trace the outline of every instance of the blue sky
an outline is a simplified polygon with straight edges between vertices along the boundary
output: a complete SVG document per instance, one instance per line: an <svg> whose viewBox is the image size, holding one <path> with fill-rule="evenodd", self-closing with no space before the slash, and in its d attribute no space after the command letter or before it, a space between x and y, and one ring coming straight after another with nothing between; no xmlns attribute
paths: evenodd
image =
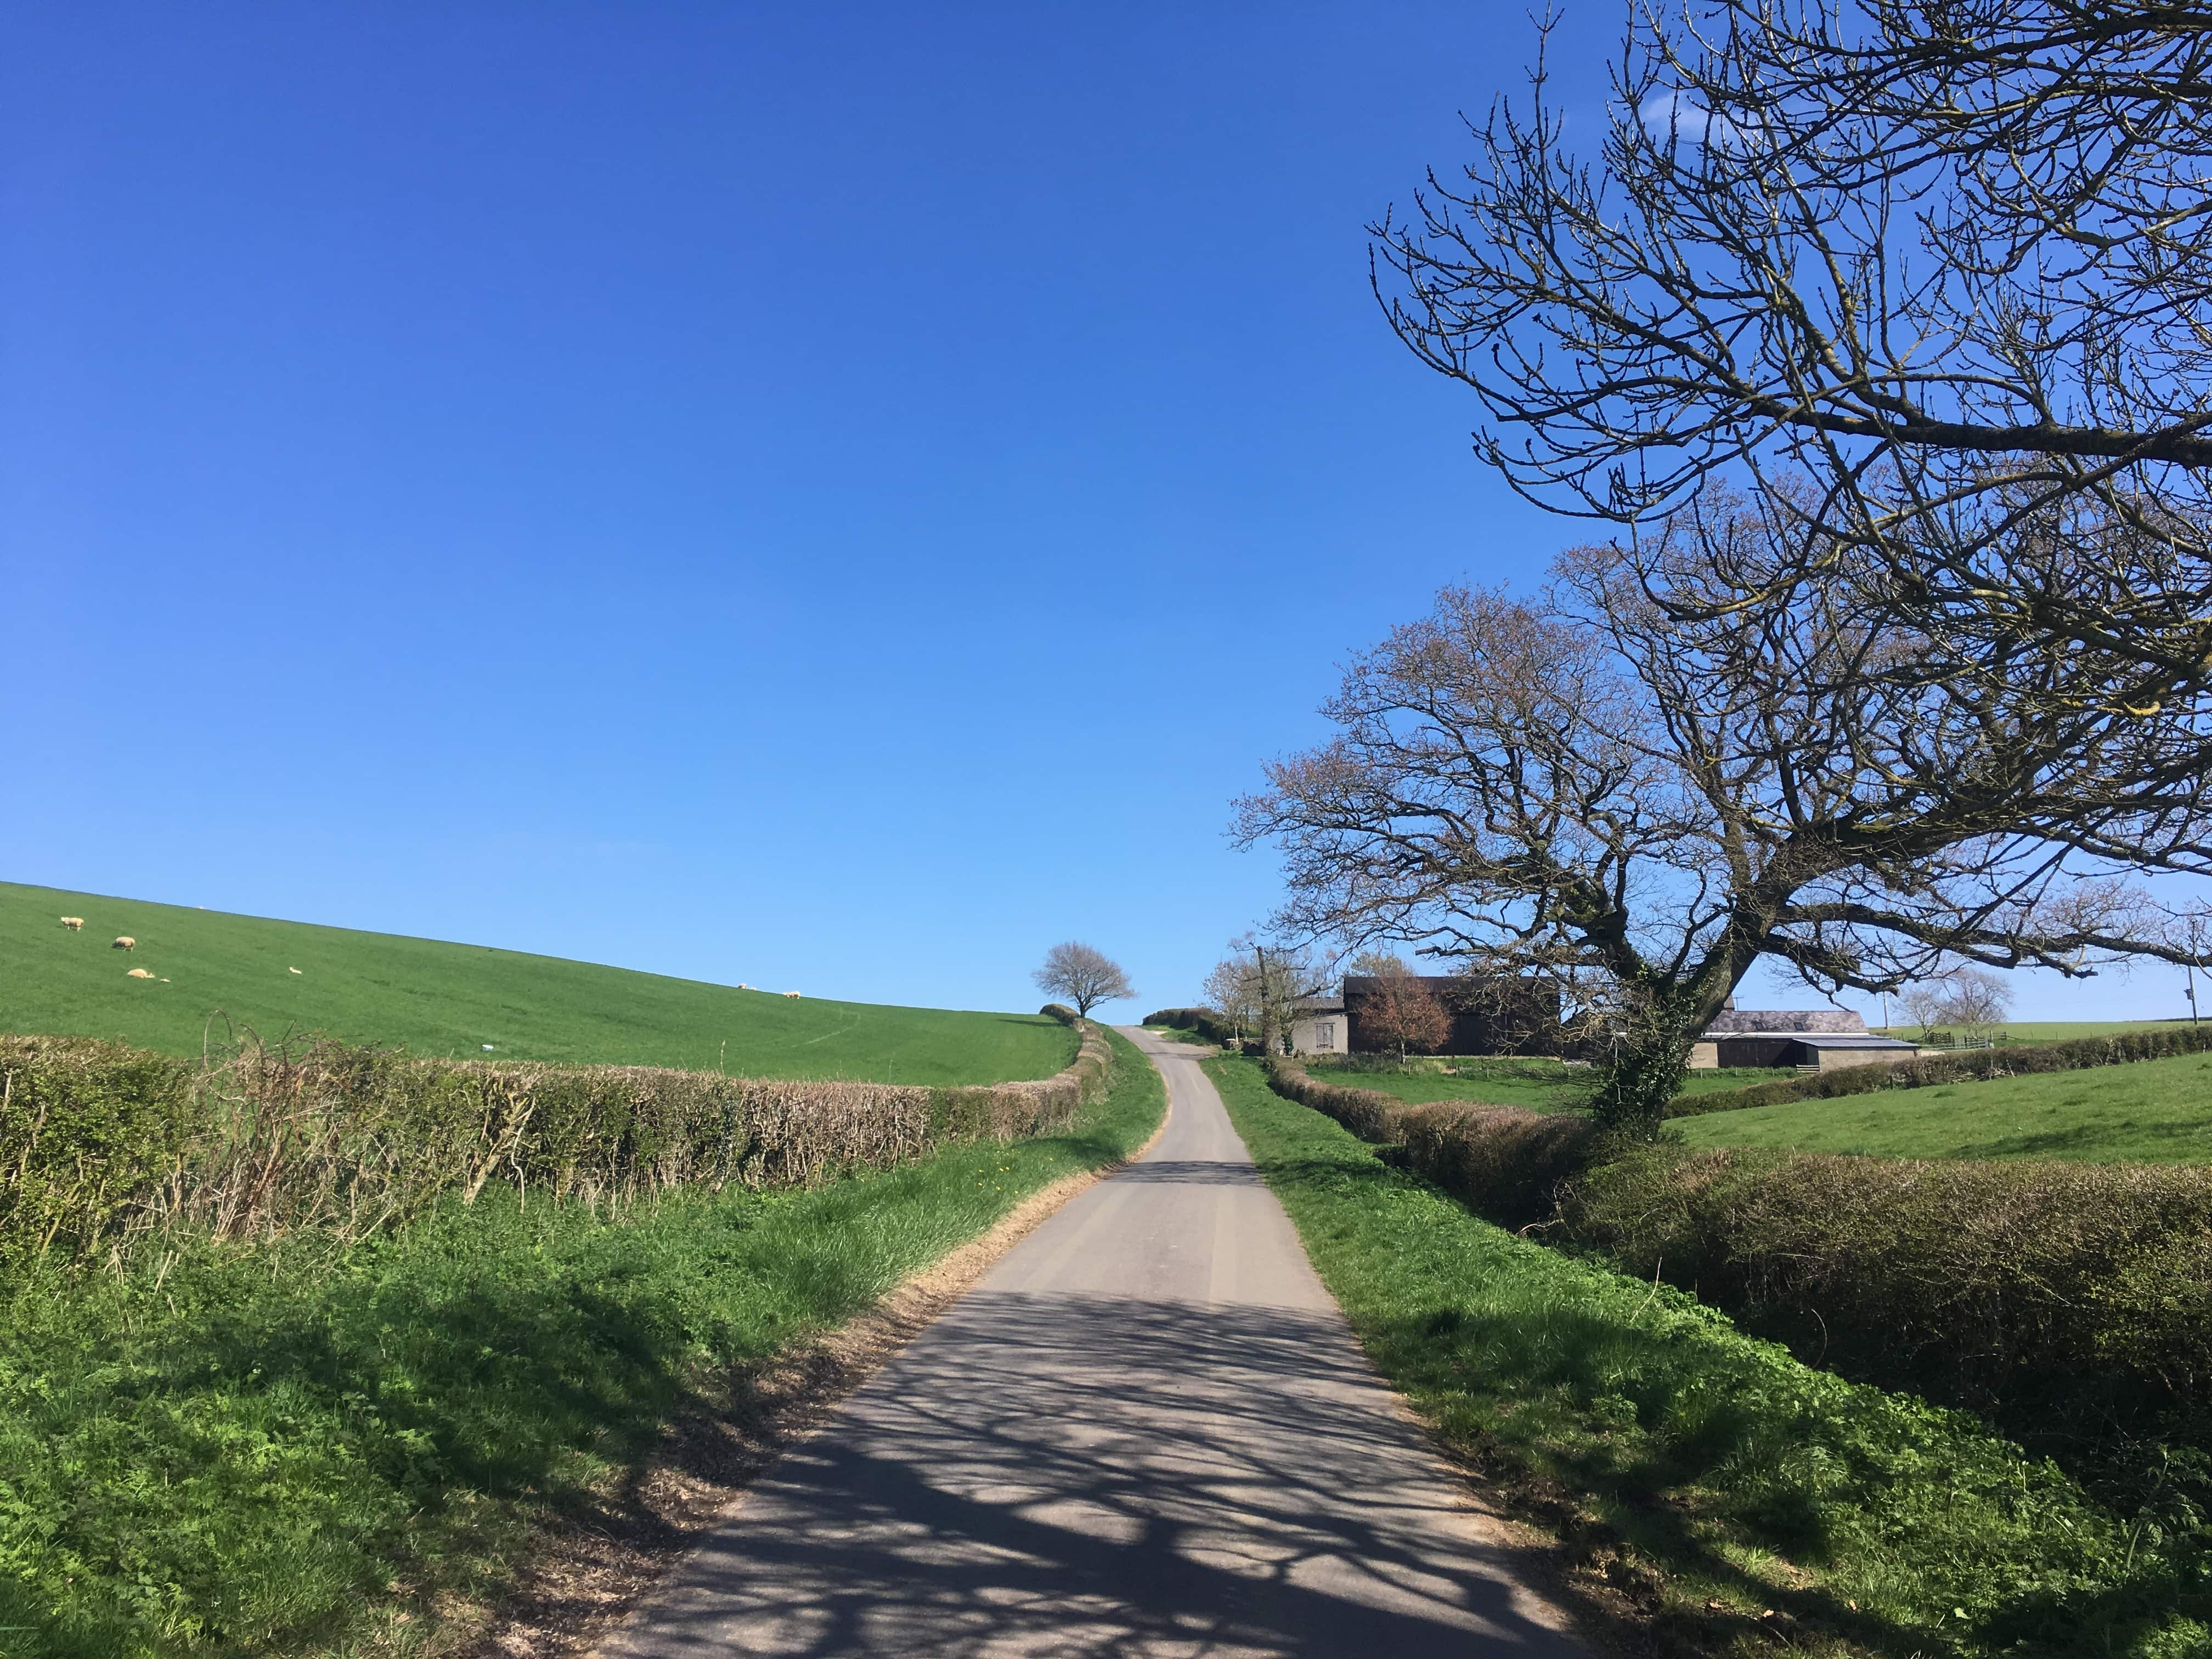
<svg viewBox="0 0 2212 1659"><path fill-rule="evenodd" d="M1028 971L1053 941L1079 936L1125 961L1150 1006L1188 1000L1224 942L1273 907L1273 865L1225 844L1227 806L1267 756L1312 741L1336 665L1450 580L1528 580L1576 528L1519 503L1468 454L1473 405L1397 345L1367 294L1364 223L1465 148L1458 116L1517 86L1532 30L1520 5L771 7L459 3L19 7L0 38L0 566L11 646L0 702L9 750L0 874L48 884L482 943L867 1000L1030 1006ZM2165 974L2023 991L2022 1012L2075 1018L2180 1012ZM1570 14L1568 94L1595 113L1613 8Z"/></svg>

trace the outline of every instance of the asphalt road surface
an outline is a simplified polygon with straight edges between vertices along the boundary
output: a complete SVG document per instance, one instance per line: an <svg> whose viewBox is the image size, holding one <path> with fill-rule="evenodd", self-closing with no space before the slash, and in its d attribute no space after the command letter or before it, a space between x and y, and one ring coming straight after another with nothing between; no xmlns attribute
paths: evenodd
<svg viewBox="0 0 2212 1659"><path fill-rule="evenodd" d="M1148 1156L1080 1194L1017 1245L981 1282L859 1391L826 1429L782 1459L599 1650L609 1659L687 1659L703 1655L1167 1655L1582 1656L1561 1615L1516 1578L1513 1556L1366 1363L1197 1064L1133 1030L1169 1079L1172 1115Z"/></svg>

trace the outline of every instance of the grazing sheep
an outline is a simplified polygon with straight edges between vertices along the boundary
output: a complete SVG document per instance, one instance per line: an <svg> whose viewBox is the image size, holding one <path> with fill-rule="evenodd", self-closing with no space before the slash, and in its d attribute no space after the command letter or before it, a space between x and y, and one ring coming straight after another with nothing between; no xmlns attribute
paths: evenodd
<svg viewBox="0 0 2212 1659"><path fill-rule="evenodd" d="M118 936L113 940L112 948L127 951L135 950L137 940L132 936Z"/></svg>
<svg viewBox="0 0 2212 1659"><path fill-rule="evenodd" d="M137 979L151 980L155 977L150 971L141 968L134 968L127 971L126 976Z"/></svg>
<svg viewBox="0 0 2212 1659"><path fill-rule="evenodd" d="M299 975L302 972L295 967L288 967L288 972L295 975Z"/></svg>
<svg viewBox="0 0 2212 1659"><path fill-rule="evenodd" d="M801 997L801 994L793 990L781 994L787 998L796 1000Z"/></svg>
<svg viewBox="0 0 2212 1659"><path fill-rule="evenodd" d="M73 932L82 931L85 922L82 917L64 916L59 919L64 928Z"/></svg>

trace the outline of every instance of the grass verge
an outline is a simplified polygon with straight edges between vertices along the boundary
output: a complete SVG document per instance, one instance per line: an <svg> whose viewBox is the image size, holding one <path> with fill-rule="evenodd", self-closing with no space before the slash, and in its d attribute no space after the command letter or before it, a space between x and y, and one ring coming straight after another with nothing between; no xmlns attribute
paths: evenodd
<svg viewBox="0 0 2212 1659"><path fill-rule="evenodd" d="M1851 1097L1785 1103L1682 1119L1675 1127L1692 1146L1759 1147L1907 1158L2057 1158L2091 1162L2212 1163L2212 1056L2197 1054L2045 1074L1995 1078Z"/></svg>
<svg viewBox="0 0 2212 1659"><path fill-rule="evenodd" d="M305 1234L254 1249L183 1241L140 1253L121 1276L33 1267L0 1291L0 1647L15 1659L151 1659L154 1655L436 1652L513 1578L539 1528L589 1513L648 1452L672 1417L714 1407L781 1352L868 1308L903 1279L986 1231L1038 1188L1123 1158L1152 1132L1164 1105L1158 1074L1125 1040L1109 1034L1118 1060L1113 1088L1065 1133L1028 1141L968 1144L910 1165L804 1191L675 1194L616 1218L575 1203L524 1203L493 1186L472 1206L450 1201L398 1234L345 1249Z"/></svg>
<svg viewBox="0 0 2212 1659"><path fill-rule="evenodd" d="M1558 1253L1486 1223L1320 1115L1273 1094L1255 1064L1226 1058L1207 1062L1238 1130L1375 1363L1458 1454L1564 1535L1578 1562L1577 1580L1635 1601L1664 1651L1769 1653L1778 1640L1812 1652L1985 1656L2106 1652L2168 1659L2212 1653L2212 1568L2197 1516L2185 1506L2120 1517L2047 1462L2032 1460L1972 1418L1810 1369L1681 1292Z"/></svg>

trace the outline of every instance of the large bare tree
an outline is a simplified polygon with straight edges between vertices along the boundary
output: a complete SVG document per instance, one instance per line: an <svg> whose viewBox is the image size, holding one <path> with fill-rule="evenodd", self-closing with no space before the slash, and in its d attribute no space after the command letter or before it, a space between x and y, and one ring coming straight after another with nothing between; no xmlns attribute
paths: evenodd
<svg viewBox="0 0 2212 1659"><path fill-rule="evenodd" d="M2147 0L1663 0L1631 7L1606 119L1568 124L1539 62L1528 100L1494 106L1462 171L1431 178L1409 215L1376 226L1377 288L1400 336L1431 366L1472 386L1486 414L1477 447L1532 501L1635 527L1664 522L1717 475L1745 489L1786 475L1806 529L1778 580L1815 580L1867 556L1887 565L1921 629L1970 663L2033 642L2077 641L2131 664L2136 706L2196 695L2212 665L2212 13ZM1756 597L1717 591L1717 607Z"/></svg>
<svg viewBox="0 0 2212 1659"><path fill-rule="evenodd" d="M1411 941L1474 972L1543 976L1562 988L1571 1013L1619 1045L1598 1109L1620 1125L1655 1125L1681 1079L1690 1045L1761 956L1778 958L1823 991L1885 992L1960 963L2084 975L2128 957L2189 957L2130 877L2146 871L2212 872L2212 804L2202 762L2209 712L2203 695L2130 709L2108 696L2113 662L2078 648L2021 649L1965 673L1879 555L1846 556L1820 584L1783 580L1802 557L1803 503L1706 491L1649 537L1569 553L1544 601L1446 588L1432 613L1354 660L1325 712L1339 728L1333 743L1268 767L1268 789L1238 804L1240 837L1281 842L1291 892L1284 925L1314 933Z"/></svg>

